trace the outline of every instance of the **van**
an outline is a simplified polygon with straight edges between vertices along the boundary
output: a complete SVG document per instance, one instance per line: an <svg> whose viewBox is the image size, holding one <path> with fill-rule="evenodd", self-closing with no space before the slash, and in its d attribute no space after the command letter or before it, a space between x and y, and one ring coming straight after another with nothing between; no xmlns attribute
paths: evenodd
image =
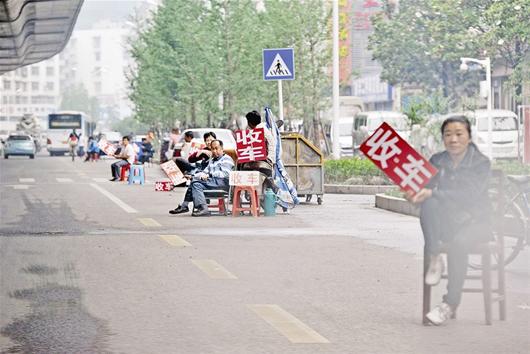
<svg viewBox="0 0 530 354"><path fill-rule="evenodd" d="M360 146L368 136L372 135L377 128L384 122L390 124L397 132L401 137L407 140L410 135L410 128L408 124L408 119L406 115L400 112L390 111L368 111L359 113L354 117L353 128L353 147L355 154L358 154Z"/></svg>
<svg viewBox="0 0 530 354"><path fill-rule="evenodd" d="M514 112L506 110L493 109L495 110L477 110L473 112L471 119L473 140L481 152L487 155L488 151L488 120L491 115L492 118L492 158L518 158L519 151L522 147L522 138L521 140L518 118Z"/></svg>

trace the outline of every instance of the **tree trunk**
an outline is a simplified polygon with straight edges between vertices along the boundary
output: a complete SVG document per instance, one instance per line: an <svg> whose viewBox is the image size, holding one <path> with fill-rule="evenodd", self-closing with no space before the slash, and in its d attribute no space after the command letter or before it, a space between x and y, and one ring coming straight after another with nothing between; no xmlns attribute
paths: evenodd
<svg viewBox="0 0 530 354"><path fill-rule="evenodd" d="M191 117L191 126L193 127L197 127L196 107L195 99L193 97L191 101L191 107L190 105L191 111L190 110Z"/></svg>

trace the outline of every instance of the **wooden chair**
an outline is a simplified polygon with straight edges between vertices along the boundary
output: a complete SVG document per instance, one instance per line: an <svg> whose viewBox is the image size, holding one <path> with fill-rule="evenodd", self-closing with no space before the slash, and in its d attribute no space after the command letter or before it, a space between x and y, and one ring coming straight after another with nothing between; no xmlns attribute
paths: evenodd
<svg viewBox="0 0 530 354"><path fill-rule="evenodd" d="M499 302L499 316L500 320L506 320L506 304L505 281L503 226L505 221L502 212L504 201L503 181L504 177L502 171L493 169L492 173L489 193L494 204L494 227L495 241L478 245L468 254L481 256L481 269L475 271L474 274L467 274L466 280L481 280L483 286L479 287L464 287L463 293L482 293L484 301L485 321L486 325L492 325L492 306L494 302ZM426 325L430 323L425 315L430 311L431 303L431 286L423 282L423 324ZM429 263L429 260L424 251L424 267L423 280L425 279ZM492 282L494 270L497 272L497 286L493 288ZM495 255L497 262L496 267L493 266L491 260ZM444 248L441 253L447 253L447 248ZM447 279L447 275L443 275L441 279ZM454 313L452 318L456 318L456 313Z"/></svg>

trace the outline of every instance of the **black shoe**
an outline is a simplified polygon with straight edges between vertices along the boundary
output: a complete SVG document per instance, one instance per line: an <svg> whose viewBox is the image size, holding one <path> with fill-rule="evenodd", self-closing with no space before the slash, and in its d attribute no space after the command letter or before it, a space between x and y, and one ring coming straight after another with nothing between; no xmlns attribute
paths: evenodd
<svg viewBox="0 0 530 354"><path fill-rule="evenodd" d="M192 216L196 217L209 216L210 216L210 211L206 208L202 209L200 209L196 211L195 210L192 214Z"/></svg>
<svg viewBox="0 0 530 354"><path fill-rule="evenodd" d="M179 214L189 212L189 208L181 205L178 206L178 207L174 209L169 211L170 214Z"/></svg>
<svg viewBox="0 0 530 354"><path fill-rule="evenodd" d="M116 177L112 178L108 181L110 181L113 182L119 179Z"/></svg>

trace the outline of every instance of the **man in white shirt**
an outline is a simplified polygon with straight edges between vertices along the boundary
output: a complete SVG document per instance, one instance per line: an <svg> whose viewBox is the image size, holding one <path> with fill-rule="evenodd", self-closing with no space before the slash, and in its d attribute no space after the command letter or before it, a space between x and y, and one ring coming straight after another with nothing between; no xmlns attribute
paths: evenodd
<svg viewBox="0 0 530 354"><path fill-rule="evenodd" d="M136 154L132 145L130 144L128 135L122 138L122 148L120 154L113 156L119 160L111 165L111 169L112 177L109 181L117 181L120 177L120 171L122 166L127 166L133 164L135 160Z"/></svg>

